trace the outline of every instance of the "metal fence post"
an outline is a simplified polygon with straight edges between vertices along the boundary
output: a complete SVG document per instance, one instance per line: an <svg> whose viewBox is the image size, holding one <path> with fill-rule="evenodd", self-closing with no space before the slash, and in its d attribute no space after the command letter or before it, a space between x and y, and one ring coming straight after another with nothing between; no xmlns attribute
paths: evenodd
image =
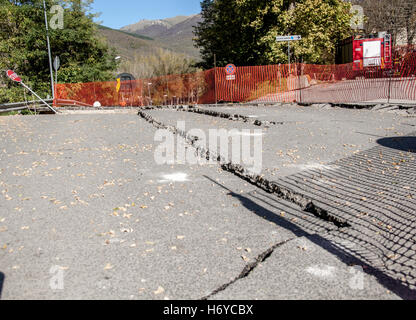
<svg viewBox="0 0 416 320"><path fill-rule="evenodd" d="M215 101L215 105L217 105L217 91L216 70L217 70L216 65L216 54L214 54L214 87Z"/></svg>
<svg viewBox="0 0 416 320"><path fill-rule="evenodd" d="M388 102L386 103L390 104L391 95L391 91L392 75L392 71L390 71L389 83L388 96Z"/></svg>

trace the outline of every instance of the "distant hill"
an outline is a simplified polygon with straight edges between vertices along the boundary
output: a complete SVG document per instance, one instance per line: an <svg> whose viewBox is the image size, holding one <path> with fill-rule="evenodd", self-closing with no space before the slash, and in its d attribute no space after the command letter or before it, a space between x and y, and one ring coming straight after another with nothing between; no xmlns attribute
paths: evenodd
<svg viewBox="0 0 416 320"><path fill-rule="evenodd" d="M137 38L145 40L154 40L153 38L146 36L135 33L131 33L126 31L120 30L116 30L105 26L99 25L98 24L98 28L103 30L112 31L118 31L123 33L134 37Z"/></svg>
<svg viewBox="0 0 416 320"><path fill-rule="evenodd" d="M127 32L131 34L135 34L149 37L166 47L176 52L184 53L199 60L200 58L200 54L198 49L194 47L193 40L193 27L197 25L197 23L201 21L201 15L197 14L198 15L184 16L179 16L167 19L149 20L142 20L136 23L121 28L121 31Z"/></svg>
<svg viewBox="0 0 416 320"><path fill-rule="evenodd" d="M131 25L124 27L120 30L98 25L99 34L106 40L110 47L115 48L116 54L122 56L122 62L119 72L125 72L128 67L129 63L137 64L137 57L149 56L154 56L160 48L171 51L187 58L197 61L201 59L199 51L193 44L193 28L201 19L201 15L194 15L190 16L181 16L160 20L143 20Z"/></svg>
<svg viewBox="0 0 416 320"><path fill-rule="evenodd" d="M128 60L133 60L135 53L145 53L150 52L156 48L161 47L159 46L163 45L158 43L151 38L146 36L142 36L137 34L131 34L125 31L117 30L102 26L98 26L99 34L105 39L106 39L109 46L115 49L117 54Z"/></svg>
<svg viewBox="0 0 416 320"><path fill-rule="evenodd" d="M138 22L121 28L121 30L126 31L132 33L138 33L142 35L146 35L150 37L157 37L163 34L167 30L179 23L180 23L189 18L188 16L179 16L171 18L166 19L148 20L141 20Z"/></svg>

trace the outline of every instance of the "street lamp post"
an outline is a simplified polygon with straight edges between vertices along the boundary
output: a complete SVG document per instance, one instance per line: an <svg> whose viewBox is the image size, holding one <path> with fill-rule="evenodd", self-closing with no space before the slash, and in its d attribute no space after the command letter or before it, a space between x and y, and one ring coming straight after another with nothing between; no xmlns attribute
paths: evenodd
<svg viewBox="0 0 416 320"><path fill-rule="evenodd" d="M45 0L43 0L44 10L45 21L46 29L47 43L49 60L50 74L51 84L52 96L54 100L55 98L54 83L52 65L51 51L50 47L49 32L47 16L46 5Z"/></svg>

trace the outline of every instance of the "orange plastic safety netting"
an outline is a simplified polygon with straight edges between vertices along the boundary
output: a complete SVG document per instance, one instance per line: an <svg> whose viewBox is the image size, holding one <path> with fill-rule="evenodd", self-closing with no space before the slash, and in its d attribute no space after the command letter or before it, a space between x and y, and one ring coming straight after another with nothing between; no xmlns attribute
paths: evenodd
<svg viewBox="0 0 416 320"><path fill-rule="evenodd" d="M130 81L122 81L119 85L117 81L68 84L58 84L56 88L56 96L58 101L76 101L85 105L93 105L97 100L103 106L136 106L159 105L194 104L206 104L218 102L285 102L326 103L385 102L389 101L416 102L416 50L408 50L403 53L396 54L393 61L393 67L388 69L381 66L354 70L353 64L335 65L314 65L297 63L289 65L278 65L243 67L237 67L234 77L228 77L224 68L218 68L192 74L163 76L155 78Z"/></svg>

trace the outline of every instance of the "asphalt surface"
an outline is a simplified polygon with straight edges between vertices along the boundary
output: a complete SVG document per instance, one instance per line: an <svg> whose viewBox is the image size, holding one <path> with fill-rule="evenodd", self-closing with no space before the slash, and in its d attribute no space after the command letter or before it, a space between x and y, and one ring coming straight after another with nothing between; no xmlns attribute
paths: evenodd
<svg viewBox="0 0 416 320"><path fill-rule="evenodd" d="M377 140L385 137L400 136L415 130L416 119L404 114L385 112L376 112L365 110L349 110L338 108L304 107L296 106L262 107L220 107L210 108L214 111L246 116L253 120L270 121L277 123L276 125L264 126L256 126L250 122L236 121L194 113L170 110L151 110L146 113L168 125L178 126L178 121L185 121L186 130L199 129L203 131L205 136L209 138L209 129L220 128L230 130L235 129L241 132L244 128L252 131L252 136L262 134L262 157L263 169L262 174L271 179L294 174L302 170L324 168L329 163L352 155L377 145ZM227 152L231 158L231 146Z"/></svg>
<svg viewBox="0 0 416 320"><path fill-rule="evenodd" d="M0 198L0 275L0 294L3 299L226 299L415 299L415 218L414 150L415 118L401 114L339 109L288 107L277 108L236 108L228 111L281 122L267 127L180 111L145 111L165 124L176 125L177 120L185 120L187 128L261 129L263 133L263 176L308 197L332 215L349 221L349 227L339 229L334 223L305 210L295 203L263 190L214 164L200 166L187 164L157 165L153 156L160 142L154 141L156 127L133 113L117 114L63 114L55 116L16 116L0 118ZM54 282L60 274L63 282ZM389 137L402 137L395 141Z"/></svg>

